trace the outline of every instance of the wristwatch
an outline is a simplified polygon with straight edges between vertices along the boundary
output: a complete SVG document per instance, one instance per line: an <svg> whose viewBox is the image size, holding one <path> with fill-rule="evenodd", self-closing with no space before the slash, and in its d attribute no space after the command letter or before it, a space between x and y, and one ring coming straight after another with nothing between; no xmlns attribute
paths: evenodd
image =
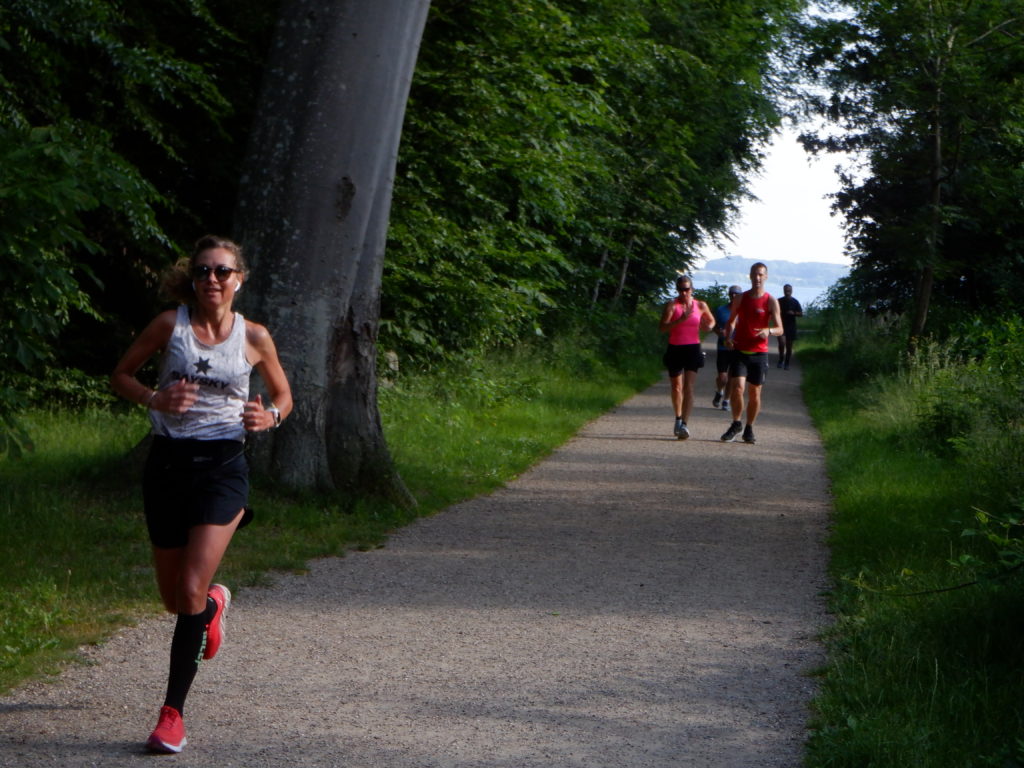
<svg viewBox="0 0 1024 768"><path fill-rule="evenodd" d="M280 410L276 406L272 406L266 409L267 413L272 413L274 417L274 423L273 428L279 427L282 421Z"/></svg>

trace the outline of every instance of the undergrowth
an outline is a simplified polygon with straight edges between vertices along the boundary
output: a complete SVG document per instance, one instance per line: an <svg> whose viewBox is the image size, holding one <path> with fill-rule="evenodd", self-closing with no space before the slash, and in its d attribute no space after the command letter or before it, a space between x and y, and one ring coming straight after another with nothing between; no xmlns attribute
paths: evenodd
<svg viewBox="0 0 1024 768"><path fill-rule="evenodd" d="M831 545L835 625L826 638L829 650L807 753L808 766L958 768L1024 766L1024 715L1018 703L1024 680L1024 578L1021 573L1022 423L1020 319L981 325L968 321L953 338L920 344L911 355L899 323L845 313L826 323L819 345L802 349L805 395L825 444L835 506Z"/></svg>

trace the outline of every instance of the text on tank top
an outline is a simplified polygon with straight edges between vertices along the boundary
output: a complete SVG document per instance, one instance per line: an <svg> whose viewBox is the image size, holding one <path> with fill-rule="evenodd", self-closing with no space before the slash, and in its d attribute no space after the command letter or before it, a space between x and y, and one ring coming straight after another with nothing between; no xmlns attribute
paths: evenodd
<svg viewBox="0 0 1024 768"><path fill-rule="evenodd" d="M153 433L174 438L188 438L205 440L228 439L244 441L246 434L242 421L242 413L249 394L249 385L252 367L246 358L246 333L244 316L235 312L232 329L227 339L215 345L206 344L198 339L191 325L189 308L182 304L177 311L175 325L161 361L158 388L163 389L182 379L199 385L198 399L185 414L172 414L150 410L150 417Z"/></svg>

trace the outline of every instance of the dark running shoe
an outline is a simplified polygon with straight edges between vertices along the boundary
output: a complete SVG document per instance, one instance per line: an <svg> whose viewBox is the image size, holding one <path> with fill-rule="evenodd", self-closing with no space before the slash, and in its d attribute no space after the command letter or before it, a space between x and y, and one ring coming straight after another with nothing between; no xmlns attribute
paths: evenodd
<svg viewBox="0 0 1024 768"><path fill-rule="evenodd" d="M726 442L733 442L742 430L742 425L740 421L733 421L728 429L721 437L721 441Z"/></svg>
<svg viewBox="0 0 1024 768"><path fill-rule="evenodd" d="M751 425L748 424L744 429L742 438L744 442L752 444L756 442L755 436Z"/></svg>
<svg viewBox="0 0 1024 768"><path fill-rule="evenodd" d="M679 440L685 440L689 438L690 434L687 427L686 423L681 420L678 429L677 427L676 435Z"/></svg>
<svg viewBox="0 0 1024 768"><path fill-rule="evenodd" d="M717 391L713 399L713 408L719 408L721 404L723 397L723 393Z"/></svg>

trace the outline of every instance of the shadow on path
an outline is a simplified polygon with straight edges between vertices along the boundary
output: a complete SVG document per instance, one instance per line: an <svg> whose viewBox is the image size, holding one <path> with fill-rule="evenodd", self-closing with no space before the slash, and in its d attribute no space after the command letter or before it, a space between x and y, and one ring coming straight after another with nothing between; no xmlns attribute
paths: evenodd
<svg viewBox="0 0 1024 768"><path fill-rule="evenodd" d="M687 442L671 439L672 420L665 380L597 420L541 464L490 496L463 503L396 533L383 549L314 562L308 575L280 577L271 588L242 591L235 597L225 649L201 669L185 716L191 744L171 762L179 766L285 766L577 768L706 767L790 768L799 764L813 682L807 673L823 659L815 637L826 621L820 594L826 585L824 537L830 506L820 446L799 396L799 370L770 371L756 445L719 442L730 416L710 408L714 353L699 379L700 397ZM70 669L53 681L31 684L0 700L0 766L119 766L152 761L139 748L155 721L163 686L172 619L165 617L122 631L102 647L86 651L92 664Z"/></svg>

